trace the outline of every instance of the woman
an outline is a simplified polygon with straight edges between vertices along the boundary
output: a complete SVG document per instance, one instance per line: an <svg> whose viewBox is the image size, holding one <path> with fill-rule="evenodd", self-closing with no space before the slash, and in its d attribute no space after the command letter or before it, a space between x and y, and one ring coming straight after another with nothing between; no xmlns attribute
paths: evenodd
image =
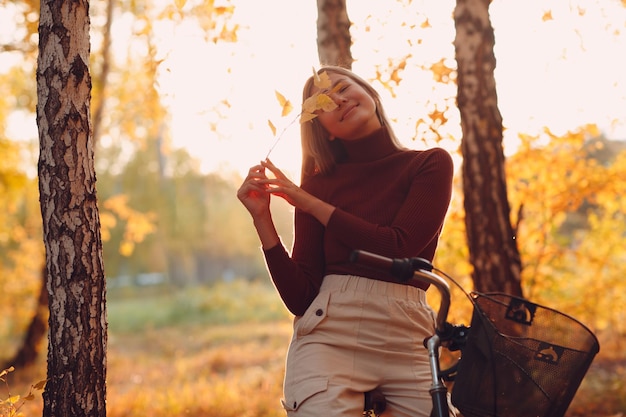
<svg viewBox="0 0 626 417"><path fill-rule="evenodd" d="M428 416L432 407L428 391L431 383L427 352L423 345L424 338L434 334L434 313L426 303L425 286L400 284L388 273L367 268L349 261L351 251L359 249L394 258L419 257L432 260L451 197L453 166L450 155L439 147L424 151L408 150L400 146L385 115L378 93L365 81L350 71L337 67L324 67L317 72L330 77L332 88L319 90L311 77L303 88L303 100L317 94L326 94L337 106L331 111L317 111L317 117L301 124L303 156L301 187L296 186L268 159L253 167L238 191L238 197L251 214L273 282L286 306L294 315L294 331L287 358L282 404L290 416L357 416L363 413L363 393L379 388L387 400L386 416ZM290 255L282 244L272 220L269 203L271 195L280 196L295 207L294 242Z"/></svg>

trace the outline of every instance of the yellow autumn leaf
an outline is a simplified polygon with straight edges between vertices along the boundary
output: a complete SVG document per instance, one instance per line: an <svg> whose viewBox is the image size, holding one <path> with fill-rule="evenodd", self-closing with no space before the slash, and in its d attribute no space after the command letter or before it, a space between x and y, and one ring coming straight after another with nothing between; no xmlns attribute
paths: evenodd
<svg viewBox="0 0 626 417"><path fill-rule="evenodd" d="M174 0L176 7L180 10L185 6L186 2L186 0Z"/></svg>
<svg viewBox="0 0 626 417"><path fill-rule="evenodd" d="M303 112L310 113L314 113L317 109L317 94L316 94L307 98L304 102L302 106L303 110Z"/></svg>
<svg viewBox="0 0 626 417"><path fill-rule="evenodd" d="M11 396L4 401L7 403L13 405L17 403L20 400L21 396L19 395L13 395L15 396Z"/></svg>
<svg viewBox="0 0 626 417"><path fill-rule="evenodd" d="M314 77L314 85L319 89L325 89L329 88L332 84L331 80L326 71L324 71L318 74L314 67L313 69Z"/></svg>
<svg viewBox="0 0 626 417"><path fill-rule="evenodd" d="M276 136L276 128L272 122L268 118L268 124L272 132L273 136Z"/></svg>
<svg viewBox="0 0 626 417"><path fill-rule="evenodd" d="M326 94L319 94L317 95L316 104L316 110L321 110L325 112L328 112L333 110L337 108L339 106Z"/></svg>
<svg viewBox="0 0 626 417"><path fill-rule="evenodd" d="M303 112L310 113L314 113L320 110L326 112L331 111L337 108L337 104L333 101L331 97L326 94L315 94L305 100L303 104Z"/></svg>
<svg viewBox="0 0 626 417"><path fill-rule="evenodd" d="M317 117L317 115L312 113L304 112L303 112L300 117L300 122L301 124L311 120Z"/></svg>
<svg viewBox="0 0 626 417"><path fill-rule="evenodd" d="M283 117L287 115L293 110L293 106L289 100L284 97L281 93L275 90L275 94L280 105L282 109L282 114L281 114Z"/></svg>

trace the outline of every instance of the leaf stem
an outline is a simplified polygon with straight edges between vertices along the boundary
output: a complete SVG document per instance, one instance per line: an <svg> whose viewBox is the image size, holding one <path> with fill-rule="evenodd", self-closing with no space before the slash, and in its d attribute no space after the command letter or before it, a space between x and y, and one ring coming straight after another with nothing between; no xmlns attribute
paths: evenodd
<svg viewBox="0 0 626 417"><path fill-rule="evenodd" d="M282 137L286 130L294 124L302 114L302 112L295 117L287 126L283 128L279 135L276 138L274 142L268 151L265 157L265 160L267 160L274 149L275 148Z"/></svg>

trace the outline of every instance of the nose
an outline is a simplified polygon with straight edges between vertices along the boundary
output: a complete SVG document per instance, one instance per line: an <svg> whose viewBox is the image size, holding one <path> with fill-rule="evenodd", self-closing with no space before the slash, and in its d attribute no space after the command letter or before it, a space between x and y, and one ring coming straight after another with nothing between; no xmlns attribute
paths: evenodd
<svg viewBox="0 0 626 417"><path fill-rule="evenodd" d="M330 98L339 106L340 106L344 103L348 101L347 100L340 92L332 92L334 93L330 93Z"/></svg>

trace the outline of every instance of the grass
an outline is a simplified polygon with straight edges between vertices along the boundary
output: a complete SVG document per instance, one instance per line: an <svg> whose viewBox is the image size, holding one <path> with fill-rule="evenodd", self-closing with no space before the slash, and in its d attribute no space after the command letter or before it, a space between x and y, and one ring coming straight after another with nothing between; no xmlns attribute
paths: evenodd
<svg viewBox="0 0 626 417"><path fill-rule="evenodd" d="M109 329L107 380L107 416L112 417L276 417L285 415L280 405L284 359L291 332L291 321L273 287L266 284L235 281L230 283L220 283L211 288L189 288L168 294L163 292L119 295L110 293L108 305ZM594 362L568 412L566 417L580 417L592 415L600 417L626 417L626 356L618 346L604 348ZM17 370L11 382L11 394L27 394L30 384L45 378L46 360L45 354L32 369ZM42 395L37 392L35 400L25 403L21 410L25 417L42 416ZM0 386L0 398L7 398L6 392Z"/></svg>

